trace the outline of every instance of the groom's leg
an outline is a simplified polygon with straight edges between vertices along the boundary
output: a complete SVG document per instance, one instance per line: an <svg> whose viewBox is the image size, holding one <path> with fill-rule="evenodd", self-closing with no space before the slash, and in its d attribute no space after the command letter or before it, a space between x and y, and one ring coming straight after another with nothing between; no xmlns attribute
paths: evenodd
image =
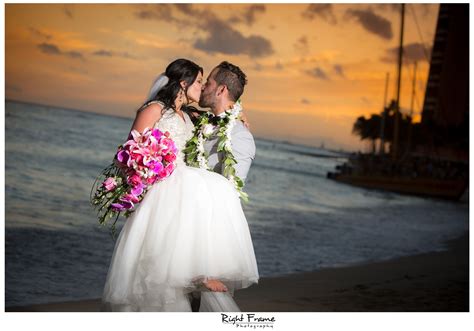
<svg viewBox="0 0 474 331"><path fill-rule="evenodd" d="M205 291L207 292L202 292L201 297L200 308L199 312L240 312L240 309L229 292L217 292Z"/></svg>
<svg viewBox="0 0 474 331"><path fill-rule="evenodd" d="M199 291L194 291L196 292L192 292L189 294L192 311L193 312L199 312L200 306L201 292Z"/></svg>

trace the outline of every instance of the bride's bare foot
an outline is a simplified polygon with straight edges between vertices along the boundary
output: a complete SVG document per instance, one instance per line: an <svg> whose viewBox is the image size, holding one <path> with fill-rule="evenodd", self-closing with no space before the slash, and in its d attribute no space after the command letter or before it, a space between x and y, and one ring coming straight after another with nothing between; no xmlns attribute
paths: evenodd
<svg viewBox="0 0 474 331"><path fill-rule="evenodd" d="M227 288L221 281L217 280L208 280L207 282L203 282L204 286L210 290L214 292L225 292L228 290Z"/></svg>

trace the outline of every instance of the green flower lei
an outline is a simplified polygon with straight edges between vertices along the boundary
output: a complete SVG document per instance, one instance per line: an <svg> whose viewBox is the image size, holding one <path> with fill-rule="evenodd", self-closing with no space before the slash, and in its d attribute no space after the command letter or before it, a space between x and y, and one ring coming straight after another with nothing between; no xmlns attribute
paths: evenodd
<svg viewBox="0 0 474 331"><path fill-rule="evenodd" d="M224 167L223 174L234 186L243 200L248 203L248 194L242 190L244 185L243 181L237 176L234 166L237 163L232 151L231 140L231 132L234 125L242 110L241 104L239 99L231 109L225 112L226 116L218 117L218 121L216 126L211 124L209 114L204 114L200 116L194 130L193 137L188 141L184 150L187 165L211 171L208 165L208 156L204 149L204 141L210 137L215 131L216 127L218 128L217 132L218 142L217 152L223 152L224 156L223 163Z"/></svg>

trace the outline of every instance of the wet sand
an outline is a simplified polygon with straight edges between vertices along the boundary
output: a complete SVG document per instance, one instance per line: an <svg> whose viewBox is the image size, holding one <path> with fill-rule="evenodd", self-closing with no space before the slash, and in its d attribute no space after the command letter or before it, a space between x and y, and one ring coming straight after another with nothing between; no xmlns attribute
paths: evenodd
<svg viewBox="0 0 474 331"><path fill-rule="evenodd" d="M264 278L260 279L259 284L236 292L235 299L242 311L261 312L469 312L469 235L468 234L447 243L448 250L399 258L387 261L348 267L334 268L285 276ZM6 312L100 312L100 299L85 300L17 307L6 307Z"/></svg>

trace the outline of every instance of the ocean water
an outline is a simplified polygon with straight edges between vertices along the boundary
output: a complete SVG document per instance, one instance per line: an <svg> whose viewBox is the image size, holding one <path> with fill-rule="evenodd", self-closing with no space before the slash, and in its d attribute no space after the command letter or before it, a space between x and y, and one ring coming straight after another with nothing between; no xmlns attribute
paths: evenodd
<svg viewBox="0 0 474 331"><path fill-rule="evenodd" d="M112 159L117 146L127 137L133 120L78 111L7 101L5 105L5 194L5 293L7 306L97 298L101 296L114 244L107 229L98 226L95 212L89 204L90 189L96 176ZM469 227L469 204L414 197L352 187L326 179L326 173L345 160L342 155L319 149L256 138L257 155L250 171L246 186L251 200L244 207L250 228L261 276L274 276L297 272L383 260L401 256L445 249L445 241L462 235Z"/></svg>

